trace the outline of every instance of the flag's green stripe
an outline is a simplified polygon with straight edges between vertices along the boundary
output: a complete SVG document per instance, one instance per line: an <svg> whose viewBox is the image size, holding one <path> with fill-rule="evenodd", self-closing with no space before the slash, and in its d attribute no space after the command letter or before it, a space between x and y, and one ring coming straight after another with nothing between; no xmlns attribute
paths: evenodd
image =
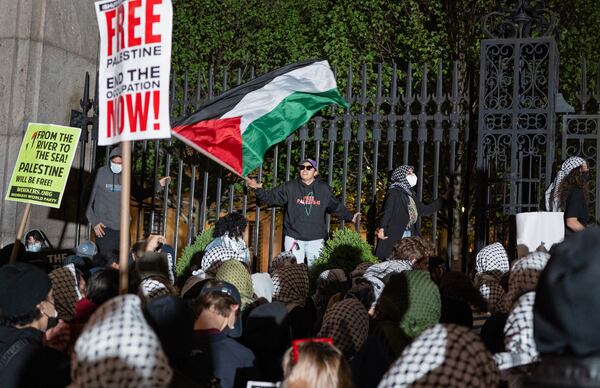
<svg viewBox="0 0 600 388"><path fill-rule="evenodd" d="M250 123L242 135L243 147L243 175L245 176L261 164L265 153L271 146L284 140L294 131L308 121L316 112L333 103L347 107L346 101L342 99L337 89L332 89L322 93L314 93L296 92L289 95L273 110Z"/></svg>

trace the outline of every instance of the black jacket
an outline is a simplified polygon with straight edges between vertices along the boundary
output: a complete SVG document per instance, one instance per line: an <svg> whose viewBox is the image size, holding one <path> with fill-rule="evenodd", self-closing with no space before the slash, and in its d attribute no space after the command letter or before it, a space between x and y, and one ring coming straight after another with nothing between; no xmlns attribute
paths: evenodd
<svg viewBox="0 0 600 388"><path fill-rule="evenodd" d="M70 362L67 355L58 351L43 346L42 339L43 333L37 329L29 328L20 329L0 326L0 386L4 388L21 387L33 388L38 387L64 387L70 383Z"/></svg>
<svg viewBox="0 0 600 388"><path fill-rule="evenodd" d="M385 240L379 240L376 248L375 255L382 260L388 258L395 243L402 238L407 225L409 222L408 205L409 201L409 194L400 188L389 189L386 199L383 212L380 223L380 227L384 229L384 233L388 238ZM443 205L443 201L440 197L426 206L414 196L413 196L417 209L419 217L431 215L441 209ZM414 224L411 228L411 232L413 236L420 235Z"/></svg>
<svg viewBox="0 0 600 388"><path fill-rule="evenodd" d="M285 206L284 235L303 241L323 239L327 237L325 218L326 212L331 212L346 221L351 221L353 216L346 208L333 194L331 187L326 183L317 178L308 186L297 178L271 190L256 189L256 195L259 201L270 206Z"/></svg>

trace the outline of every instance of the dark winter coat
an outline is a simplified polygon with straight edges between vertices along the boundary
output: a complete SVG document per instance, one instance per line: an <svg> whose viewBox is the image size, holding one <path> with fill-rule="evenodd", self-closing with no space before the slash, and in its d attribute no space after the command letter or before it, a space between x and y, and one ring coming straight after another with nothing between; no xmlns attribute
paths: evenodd
<svg viewBox="0 0 600 388"><path fill-rule="evenodd" d="M309 241L327 238L327 232L325 218L326 212L334 213L337 217L346 221L352 221L353 215L346 208L333 194L331 187L326 183L317 178L309 185L303 183L301 179L297 178L271 190L257 189L256 194L259 201L270 206L285 206L284 235L302 241Z"/></svg>
<svg viewBox="0 0 600 388"><path fill-rule="evenodd" d="M25 388L46 387L64 387L70 383L70 360L66 354L44 346L42 341L43 333L37 329L31 328L18 329L13 327L0 327L0 386L4 388L21 387Z"/></svg>
<svg viewBox="0 0 600 388"><path fill-rule="evenodd" d="M395 188L389 190L386 198L382 218L381 216L380 227L384 229L384 233L388 238L384 240L379 240L374 254L381 259L385 259L389 257L393 247L402 237L409 222L408 203L409 205L409 194L400 188ZM442 208L444 201L440 198L427 205L424 204L413 195L413 199L416 205L419 217L433 214ZM419 232L416 228L416 224L410 227L412 236L418 236Z"/></svg>

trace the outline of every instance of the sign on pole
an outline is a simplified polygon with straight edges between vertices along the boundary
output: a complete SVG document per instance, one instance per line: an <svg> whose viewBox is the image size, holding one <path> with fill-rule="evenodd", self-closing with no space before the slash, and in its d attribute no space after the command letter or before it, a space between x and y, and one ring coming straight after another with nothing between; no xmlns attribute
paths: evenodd
<svg viewBox="0 0 600 388"><path fill-rule="evenodd" d="M170 138L169 106L169 84L171 53L172 9L171 0L103 0L95 3L100 36L99 81L99 145L110 145L122 141Z"/></svg>
<svg viewBox="0 0 600 388"><path fill-rule="evenodd" d="M30 123L24 137L6 196L6 200L17 201L56 208L60 206L72 163L80 136L81 129L77 128L47 124L38 124Z"/></svg>

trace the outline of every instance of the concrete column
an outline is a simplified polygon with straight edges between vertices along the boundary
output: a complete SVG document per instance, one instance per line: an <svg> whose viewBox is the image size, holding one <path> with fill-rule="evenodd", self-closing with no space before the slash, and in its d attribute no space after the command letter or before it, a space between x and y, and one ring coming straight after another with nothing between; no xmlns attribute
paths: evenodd
<svg viewBox="0 0 600 388"><path fill-rule="evenodd" d="M98 34L93 1L71 0L0 0L0 99L0 194L2 199L0 209L0 247L13 241L23 206L4 200L24 132L29 122L50 123L68 126L71 109L79 109L79 101L82 95L85 72L90 72L92 89L95 81L98 45ZM45 232L55 247L69 248L74 245L75 223L66 221L76 203L63 200L61 209L53 209L33 205L28 229L39 228ZM74 168L79 168L79 153L74 160Z"/></svg>

